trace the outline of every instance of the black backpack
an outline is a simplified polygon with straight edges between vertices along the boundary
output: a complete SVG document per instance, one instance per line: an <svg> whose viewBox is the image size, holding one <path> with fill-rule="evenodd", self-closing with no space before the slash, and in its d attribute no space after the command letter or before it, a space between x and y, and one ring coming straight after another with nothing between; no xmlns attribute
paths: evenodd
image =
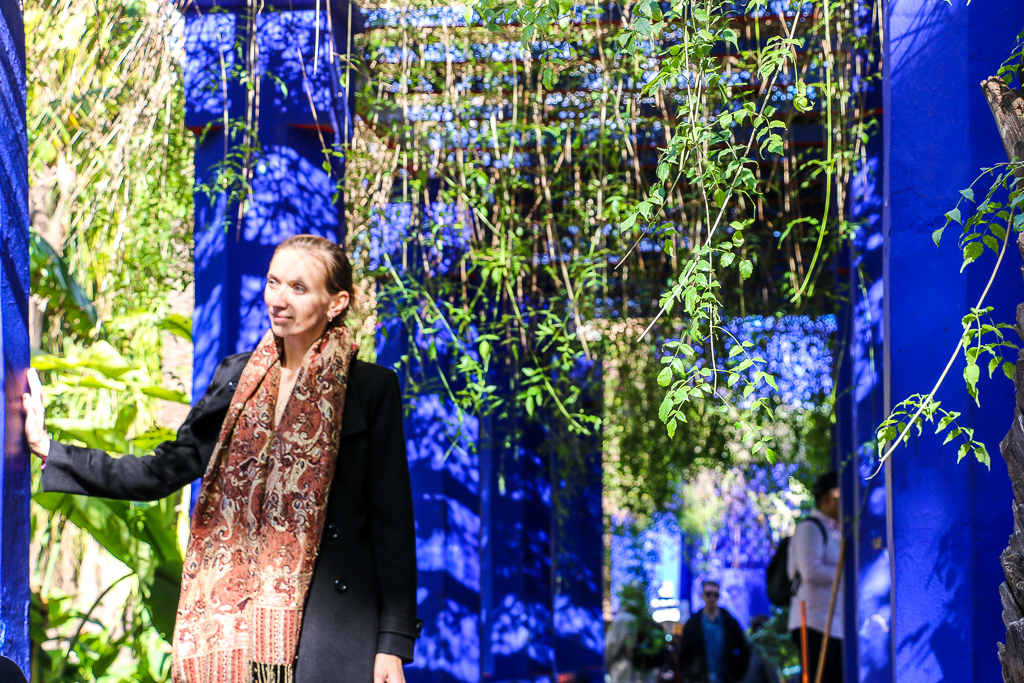
<svg viewBox="0 0 1024 683"><path fill-rule="evenodd" d="M766 580L768 597L771 603L779 607L789 607L792 596L799 586L800 580L799 573L791 580L788 575L788 551L792 535L781 540L766 570ZM806 517L797 524L809 520L819 527L826 545L828 541L828 535L825 527L820 520L813 517Z"/></svg>

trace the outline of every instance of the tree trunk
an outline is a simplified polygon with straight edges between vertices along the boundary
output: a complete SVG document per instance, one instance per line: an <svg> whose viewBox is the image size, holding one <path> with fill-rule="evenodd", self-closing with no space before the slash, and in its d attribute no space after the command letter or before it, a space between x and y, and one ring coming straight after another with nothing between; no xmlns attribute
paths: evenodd
<svg viewBox="0 0 1024 683"><path fill-rule="evenodd" d="M1000 559L1006 580L999 588L1003 612L1003 620L1006 627L1006 644L997 644L1004 680L1008 683L1024 683L1024 348L1019 353L1015 372L1016 401L1013 425L1000 445L1000 451L1007 464L1015 499L1013 504L1014 526L1009 542ZM981 86L995 118L1008 158L1024 160L1024 99L997 77L989 77ZM1024 302L1017 307L1016 331L1024 342ZM1024 232L1016 242L1024 258ZM1024 175L1018 172L1018 180Z"/></svg>

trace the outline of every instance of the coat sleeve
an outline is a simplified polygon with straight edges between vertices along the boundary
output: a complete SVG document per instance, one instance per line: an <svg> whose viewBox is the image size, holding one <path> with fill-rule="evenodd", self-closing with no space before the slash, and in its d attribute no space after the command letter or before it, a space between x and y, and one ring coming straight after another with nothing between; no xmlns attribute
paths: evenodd
<svg viewBox="0 0 1024 683"><path fill-rule="evenodd" d="M206 409L207 401L205 397L195 404L173 440L164 442L155 447L152 455L137 457L131 455L113 456L102 450L68 445L53 441L42 472L42 491L78 494L121 500L144 501L158 500L177 491L190 482L203 475L212 450L208 441L215 439L226 414L226 407L212 412ZM223 363L216 371L206 396L224 380ZM194 430L201 419L204 438L197 435Z"/></svg>
<svg viewBox="0 0 1024 683"><path fill-rule="evenodd" d="M397 375L389 369L385 388L376 405L369 411L369 460L366 488L371 546L374 558L380 594L380 616L377 652L398 656L408 664L413 658L415 640L419 635L422 623L417 617L417 570L415 525L410 477L402 419L401 391Z"/></svg>

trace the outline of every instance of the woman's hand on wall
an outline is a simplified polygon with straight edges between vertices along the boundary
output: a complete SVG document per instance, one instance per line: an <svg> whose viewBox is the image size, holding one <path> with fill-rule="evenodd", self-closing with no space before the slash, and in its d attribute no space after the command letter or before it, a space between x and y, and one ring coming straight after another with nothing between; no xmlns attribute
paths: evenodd
<svg viewBox="0 0 1024 683"><path fill-rule="evenodd" d="M22 395L25 414L25 434L28 446L31 451L45 461L50 447L50 442L45 425L45 411L42 399L42 387L36 369L29 369L27 378L30 392Z"/></svg>
<svg viewBox="0 0 1024 683"><path fill-rule="evenodd" d="M383 653L377 653L376 656L374 670L374 683L405 683L404 673L401 659L397 656Z"/></svg>

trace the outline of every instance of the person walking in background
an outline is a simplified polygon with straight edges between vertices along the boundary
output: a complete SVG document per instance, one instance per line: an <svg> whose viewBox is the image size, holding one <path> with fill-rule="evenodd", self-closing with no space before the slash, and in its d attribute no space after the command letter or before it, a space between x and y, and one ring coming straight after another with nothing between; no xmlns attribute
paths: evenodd
<svg viewBox="0 0 1024 683"><path fill-rule="evenodd" d="M815 681L824 636L833 584L839 559L841 542L840 517L840 500L837 473L833 471L820 475L813 488L816 509L797 525L788 554L788 572L794 587L788 624L791 635L799 650L801 646L801 602L806 606L807 622L807 652L801 662L806 661L810 680ZM832 618L824 669L821 683L842 683L843 600L837 599ZM836 594L842 596L842 578Z"/></svg>
<svg viewBox="0 0 1024 683"><path fill-rule="evenodd" d="M756 642L752 642L750 648L750 657L746 673L741 683L779 683L779 677L776 668L769 663L763 653L761 648ZM767 615L759 614L751 618L750 631L752 636L758 632L768 620Z"/></svg>
<svg viewBox="0 0 1024 683"><path fill-rule="evenodd" d="M747 668L750 650L742 629L737 620L726 610L718 606L720 587L717 582L708 580L702 583L702 596L706 605L690 618L684 626L680 651L680 661L683 681L687 683L737 683L742 680Z"/></svg>

